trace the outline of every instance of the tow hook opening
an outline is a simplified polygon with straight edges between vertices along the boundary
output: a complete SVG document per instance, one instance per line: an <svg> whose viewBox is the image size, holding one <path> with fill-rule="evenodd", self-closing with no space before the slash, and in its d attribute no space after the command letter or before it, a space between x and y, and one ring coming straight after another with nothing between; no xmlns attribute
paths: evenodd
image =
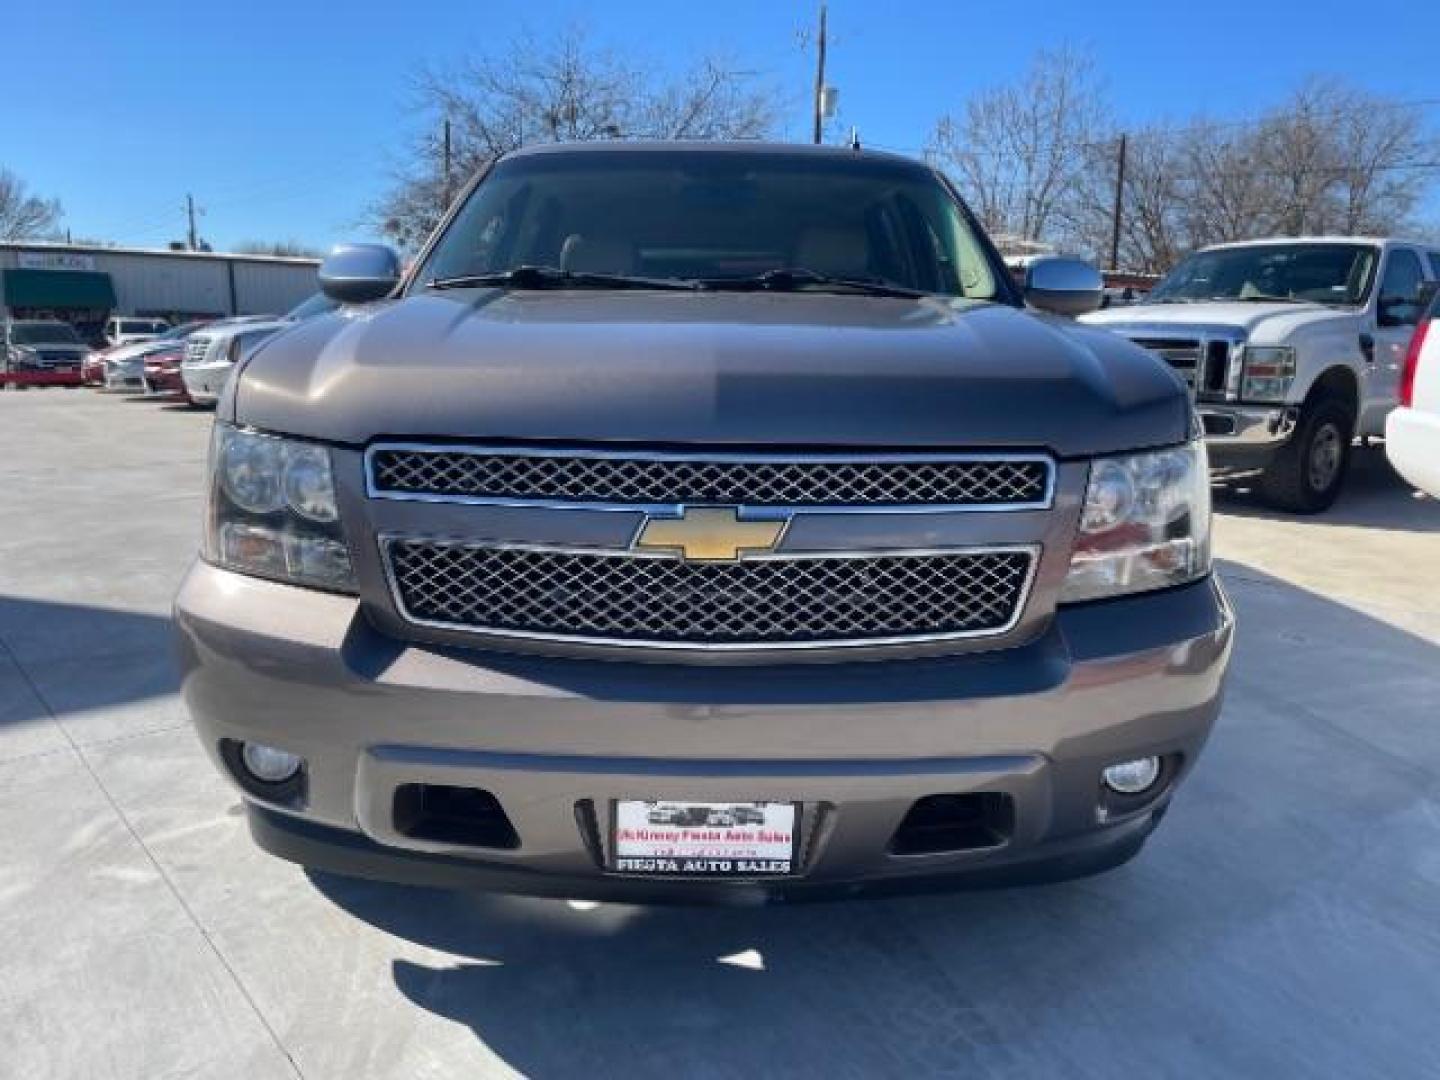
<svg viewBox="0 0 1440 1080"><path fill-rule="evenodd" d="M394 794L394 820L397 831L410 838L477 848L512 850L521 846L518 834L497 798L489 791L477 788L436 784L412 783L400 785Z"/></svg>

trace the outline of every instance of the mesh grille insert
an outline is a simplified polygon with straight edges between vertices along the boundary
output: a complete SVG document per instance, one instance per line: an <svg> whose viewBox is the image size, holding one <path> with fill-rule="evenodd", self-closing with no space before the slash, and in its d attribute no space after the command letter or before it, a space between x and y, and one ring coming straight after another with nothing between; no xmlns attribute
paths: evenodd
<svg viewBox="0 0 1440 1080"><path fill-rule="evenodd" d="M523 548L488 547L397 538L385 546L401 610L412 619L469 629L636 642L754 645L997 633L1009 628L1023 601L1033 556L1029 550L743 560L736 562L689 562L675 558Z"/></svg>
<svg viewBox="0 0 1440 1080"><path fill-rule="evenodd" d="M740 504L751 506L971 505L994 506L1040 504L1048 497L1051 465L1047 460L1010 458L878 460L846 459L794 461L709 459L704 457L580 456L499 453L476 450L379 448L371 456L371 483L377 493L462 498L641 504Z"/></svg>

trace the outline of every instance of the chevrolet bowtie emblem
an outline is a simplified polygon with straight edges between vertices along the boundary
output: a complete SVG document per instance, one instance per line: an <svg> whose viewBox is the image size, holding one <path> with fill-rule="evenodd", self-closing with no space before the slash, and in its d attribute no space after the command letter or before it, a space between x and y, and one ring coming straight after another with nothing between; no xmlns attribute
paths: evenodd
<svg viewBox="0 0 1440 1080"><path fill-rule="evenodd" d="M635 546L639 548L664 549L680 553L684 559L700 561L734 561L745 551L768 551L774 547L784 530L785 521L750 521L741 519L735 507L713 507L709 508L685 508L678 519L649 518L636 537Z"/></svg>

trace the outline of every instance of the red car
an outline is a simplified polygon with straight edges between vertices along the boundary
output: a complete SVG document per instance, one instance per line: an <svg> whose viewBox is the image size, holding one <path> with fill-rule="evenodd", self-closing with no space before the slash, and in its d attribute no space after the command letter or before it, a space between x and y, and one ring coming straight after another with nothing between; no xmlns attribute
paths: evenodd
<svg viewBox="0 0 1440 1080"><path fill-rule="evenodd" d="M90 352L82 363L81 370L82 382L88 386L103 386L105 373L105 357L110 350L106 348Z"/></svg>
<svg viewBox="0 0 1440 1080"><path fill-rule="evenodd" d="M187 402L191 401L179 369L185 352L183 341L164 350L150 354L144 358L143 382L146 394L173 396Z"/></svg>

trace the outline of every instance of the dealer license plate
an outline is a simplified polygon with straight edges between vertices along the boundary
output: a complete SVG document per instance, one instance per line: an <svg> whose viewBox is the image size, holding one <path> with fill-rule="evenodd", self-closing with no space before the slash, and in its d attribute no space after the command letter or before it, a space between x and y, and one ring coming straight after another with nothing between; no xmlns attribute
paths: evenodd
<svg viewBox="0 0 1440 1080"><path fill-rule="evenodd" d="M793 874L796 867L798 804L785 802L708 802L620 800L614 803L611 870L626 874L674 876L757 877Z"/></svg>

